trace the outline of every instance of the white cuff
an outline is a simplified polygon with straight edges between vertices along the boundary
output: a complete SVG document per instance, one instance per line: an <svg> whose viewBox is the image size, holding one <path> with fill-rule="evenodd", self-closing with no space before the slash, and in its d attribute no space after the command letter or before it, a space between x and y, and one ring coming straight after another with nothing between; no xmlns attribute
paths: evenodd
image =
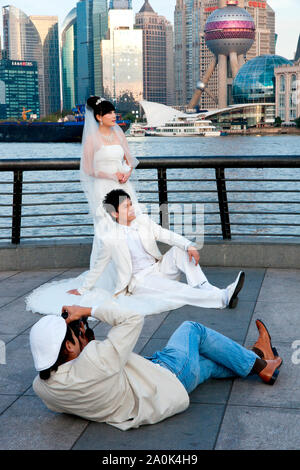
<svg viewBox="0 0 300 470"><path fill-rule="evenodd" d="M190 246L194 246L192 242L190 241L186 243L185 247L185 251L187 251Z"/></svg>
<svg viewBox="0 0 300 470"><path fill-rule="evenodd" d="M76 290L78 291L80 295L82 295L87 291L85 290L88 290L83 287L79 288Z"/></svg>
<svg viewBox="0 0 300 470"><path fill-rule="evenodd" d="M92 317L95 317L94 312L95 314L95 312L98 307L94 307L96 306L92 307L91 314Z"/></svg>

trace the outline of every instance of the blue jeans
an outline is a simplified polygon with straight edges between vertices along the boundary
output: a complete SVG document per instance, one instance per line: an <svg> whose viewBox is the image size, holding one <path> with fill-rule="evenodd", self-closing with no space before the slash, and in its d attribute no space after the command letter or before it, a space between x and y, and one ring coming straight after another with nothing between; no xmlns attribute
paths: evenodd
<svg viewBox="0 0 300 470"><path fill-rule="evenodd" d="M156 352L151 356L145 358L168 369L175 374L184 386L189 394L200 384L211 378L245 377L249 375L258 356L254 352L247 349L230 339L215 331L195 322L185 321L173 334L164 349Z"/></svg>

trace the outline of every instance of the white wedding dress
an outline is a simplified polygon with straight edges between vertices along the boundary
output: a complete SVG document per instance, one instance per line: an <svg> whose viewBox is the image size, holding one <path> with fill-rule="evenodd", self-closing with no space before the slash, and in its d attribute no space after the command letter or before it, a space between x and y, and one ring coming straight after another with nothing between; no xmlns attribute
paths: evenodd
<svg viewBox="0 0 300 470"><path fill-rule="evenodd" d="M68 294L68 290L77 289L81 286L88 271L75 278L66 279L59 281L54 281L46 284L34 290L26 299L26 309L35 313L60 315L62 306L65 305L78 305L88 307L98 306L104 301L112 297L117 277L116 269L112 261L96 283L95 287L83 295L79 296ZM173 304L170 300L166 301L159 295L155 296L135 295L129 296L119 295L115 300L125 308L133 309L143 315L159 313L163 312L172 308L178 308L178 304ZM117 172L125 172L129 170L124 160L124 151L121 145L114 145L104 145L94 154L94 166L96 172L104 172L108 174L113 174ZM122 189L129 194L137 212L141 211L135 190L129 180L124 185L112 179L101 179L101 185L95 177L93 190L95 199L100 206L106 194L115 189ZM99 210L94 220L95 234L97 232L96 227L106 229L110 219L110 216L103 217L103 211ZM96 234L94 238L90 262L91 267L97 258L98 253L101 248L101 240ZM76 258L76 250L73 257ZM110 221L113 225L116 222Z"/></svg>

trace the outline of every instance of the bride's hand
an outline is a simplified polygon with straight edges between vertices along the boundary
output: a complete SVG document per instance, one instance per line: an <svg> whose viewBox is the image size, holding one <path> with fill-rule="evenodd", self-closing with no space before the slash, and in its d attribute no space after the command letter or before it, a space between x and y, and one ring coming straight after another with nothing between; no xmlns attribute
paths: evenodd
<svg viewBox="0 0 300 470"><path fill-rule="evenodd" d="M116 176L118 180L119 183L123 183L124 173L118 172L116 172Z"/></svg>
<svg viewBox="0 0 300 470"><path fill-rule="evenodd" d="M123 184L127 182L131 175L131 171L128 171L130 172L124 174L123 179L121 182L122 184L123 182Z"/></svg>

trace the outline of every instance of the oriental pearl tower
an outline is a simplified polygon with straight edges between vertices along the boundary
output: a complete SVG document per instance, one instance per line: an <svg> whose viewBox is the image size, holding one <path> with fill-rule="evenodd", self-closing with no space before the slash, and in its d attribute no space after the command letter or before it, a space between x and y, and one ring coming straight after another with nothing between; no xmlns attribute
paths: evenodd
<svg viewBox="0 0 300 470"><path fill-rule="evenodd" d="M206 92L217 102L219 108L225 108L227 105L227 59L229 58L233 79L237 74L239 69L243 64L245 55L251 47L255 39L255 23L251 15L245 9L238 6L239 4L244 7L244 0L219 0L219 7L209 16L205 26L205 39L207 46L213 53L214 57L201 81L197 83L197 88L188 106L189 110L195 108L198 104L202 93ZM218 98L216 99L207 88L208 83L217 65L219 76Z"/></svg>

